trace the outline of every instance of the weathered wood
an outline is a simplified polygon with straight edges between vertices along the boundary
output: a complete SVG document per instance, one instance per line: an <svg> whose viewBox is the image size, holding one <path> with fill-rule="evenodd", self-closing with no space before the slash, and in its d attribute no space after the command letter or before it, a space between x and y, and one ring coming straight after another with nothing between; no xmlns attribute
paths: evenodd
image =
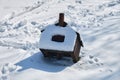
<svg viewBox="0 0 120 80"><path fill-rule="evenodd" d="M65 27L66 27L67 23L65 22L64 21L64 13L60 13L59 16L59 22L55 24L56 26Z"/></svg>
<svg viewBox="0 0 120 80"><path fill-rule="evenodd" d="M59 24L60 26L64 26L64 13L60 13L59 16Z"/></svg>
<svg viewBox="0 0 120 80"><path fill-rule="evenodd" d="M74 50L72 51L64 51L52 50L44 49L40 49L44 56L45 57L56 57L57 59L61 59L63 57L71 57L74 63L77 63L75 62L79 61L80 58L79 55L81 47L82 46L79 40L80 40L78 35L75 43Z"/></svg>
<svg viewBox="0 0 120 80"><path fill-rule="evenodd" d="M82 41L80 37L80 34L76 32L77 37L76 40L74 47L74 50L72 51L62 51L54 50L44 49L40 49L40 50L44 56L45 57L56 57L57 59L61 59L63 57L71 57L74 63L77 63L75 62L79 61L80 58L79 55L81 47L83 47L84 46ZM59 16L59 22L56 24L54 25L62 27L66 27L67 23L65 22L64 21L64 13L60 13ZM53 41L60 42L64 42L64 40L65 36L60 35L56 34L57 35L52 36L51 40Z"/></svg>
<svg viewBox="0 0 120 80"><path fill-rule="evenodd" d="M79 55L81 47L80 42L78 38L78 35L77 38L74 48L74 51L72 55L73 62L76 63L78 61L79 61L80 58Z"/></svg>

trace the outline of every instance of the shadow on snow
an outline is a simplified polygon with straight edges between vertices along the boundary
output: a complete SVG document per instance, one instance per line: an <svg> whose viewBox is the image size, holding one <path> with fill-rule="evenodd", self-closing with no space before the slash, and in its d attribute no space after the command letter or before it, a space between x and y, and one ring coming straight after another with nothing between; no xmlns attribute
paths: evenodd
<svg viewBox="0 0 120 80"><path fill-rule="evenodd" d="M71 59L69 58L62 58L61 60L57 60L54 58L44 58L41 53L37 52L39 53L36 53L33 55L15 64L18 66L21 66L23 68L18 71L23 71L31 68L39 70L41 70L49 72L58 72L63 70L67 67L72 65L73 63Z"/></svg>

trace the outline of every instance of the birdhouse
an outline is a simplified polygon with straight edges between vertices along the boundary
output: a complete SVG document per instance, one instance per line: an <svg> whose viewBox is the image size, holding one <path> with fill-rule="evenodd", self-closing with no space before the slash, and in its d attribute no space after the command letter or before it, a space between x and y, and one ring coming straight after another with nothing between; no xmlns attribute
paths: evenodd
<svg viewBox="0 0 120 80"><path fill-rule="evenodd" d="M57 59L61 59L63 57L71 57L74 63L76 63L79 59L80 58L79 55L81 47L83 47L83 44L79 33L75 31L70 27L69 26L65 21L64 23L64 14L62 13L60 13L59 18L59 22L56 24L51 25L47 26L43 31L42 29L41 35L39 48L42 53L44 56L45 57L56 57Z"/></svg>

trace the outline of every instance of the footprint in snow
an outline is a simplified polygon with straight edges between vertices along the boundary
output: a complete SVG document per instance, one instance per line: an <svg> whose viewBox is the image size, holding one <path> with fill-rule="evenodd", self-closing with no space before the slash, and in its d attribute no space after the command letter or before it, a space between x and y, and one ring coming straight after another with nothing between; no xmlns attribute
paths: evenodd
<svg viewBox="0 0 120 80"><path fill-rule="evenodd" d="M89 55L89 59L91 59L87 62L91 64L97 64L95 65L100 66L105 65L101 62L100 61L97 57L92 56L94 55Z"/></svg>
<svg viewBox="0 0 120 80"><path fill-rule="evenodd" d="M91 64L95 63L92 61L91 61L87 61Z"/></svg>
<svg viewBox="0 0 120 80"><path fill-rule="evenodd" d="M93 59L94 56L90 55L88 56L90 57L88 58Z"/></svg>
<svg viewBox="0 0 120 80"><path fill-rule="evenodd" d="M94 60L95 62L99 62L98 58L94 58Z"/></svg>

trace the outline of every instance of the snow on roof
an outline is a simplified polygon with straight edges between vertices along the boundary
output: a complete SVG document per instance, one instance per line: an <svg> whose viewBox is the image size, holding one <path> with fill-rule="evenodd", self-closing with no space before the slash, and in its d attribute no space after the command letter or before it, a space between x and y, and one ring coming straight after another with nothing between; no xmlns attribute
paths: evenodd
<svg viewBox="0 0 120 80"><path fill-rule="evenodd" d="M57 50L60 51L73 51L74 49L75 42L77 37L76 32L71 28L67 26L66 27L62 27L53 25L50 25L44 29L46 30L42 32L41 35L39 47L41 49ZM52 36L54 36L55 35L60 35L65 36L64 42L58 42L52 41Z"/></svg>

